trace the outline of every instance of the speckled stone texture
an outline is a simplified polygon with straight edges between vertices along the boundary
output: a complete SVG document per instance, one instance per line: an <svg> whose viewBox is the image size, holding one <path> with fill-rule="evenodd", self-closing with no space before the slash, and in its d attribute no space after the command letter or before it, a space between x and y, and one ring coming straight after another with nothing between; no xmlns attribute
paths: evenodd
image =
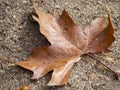
<svg viewBox="0 0 120 90"><path fill-rule="evenodd" d="M35 80L30 80L31 75L32 77L32 72L26 70L14 65L16 62L21 61L25 59L30 55L31 49L47 43L47 42L44 36L39 33L39 28L37 24L31 23L28 19L29 14L32 10L32 5L31 0L0 0L0 90L13 90L18 87L22 87L22 86L26 85L30 87L30 90L119 90L120 86L120 82L114 79L114 78L112 73L107 71L108 70L98 68L98 66L99 65L91 64L90 60L91 61L90 57L84 56L82 58L73 68L67 85L59 87L47 87L46 84L50 79L51 73L47 74L46 76L41 79ZM61 13L63 9L67 9L66 10L73 19L75 23L79 24L84 28L86 27L85 26L90 24L91 20L92 20L97 17L106 16L107 16L107 11L105 5L109 5L109 7L111 11L112 20L115 32L116 41L113 44L110 48L113 51L109 53L96 54L96 58L100 57L105 59L109 61L109 62L99 59L102 61L112 68L117 71L120 71L120 1L118 0L106 0L106 4L105 4L105 0L37 0L40 9L45 12L49 12L53 13L57 16Z"/></svg>

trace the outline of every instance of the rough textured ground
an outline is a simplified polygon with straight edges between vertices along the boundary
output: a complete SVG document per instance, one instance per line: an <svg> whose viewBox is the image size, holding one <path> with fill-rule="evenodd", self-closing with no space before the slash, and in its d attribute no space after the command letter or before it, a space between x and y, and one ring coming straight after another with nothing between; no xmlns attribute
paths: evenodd
<svg viewBox="0 0 120 90"><path fill-rule="evenodd" d="M29 14L32 10L32 3L28 0L0 0L0 90L13 90L18 87L22 87L22 86L26 85L30 87L30 90L120 90L120 81L116 81L114 78L112 73L105 70L99 68L89 62L85 61L90 59L89 57L85 57L74 66L67 85L60 87L47 87L46 84L49 80L51 74L50 73L41 79L35 80L30 80L31 74L33 73L21 68L14 65L17 62L25 59L30 53L30 49L32 48L43 44L46 43L45 38L41 35L40 34L38 30L38 26L29 22L28 17ZM56 14L54 15L59 15L64 8L65 8L76 23L81 25L83 28L90 23L90 21L99 16L107 16L107 14L104 2L102 2L106 0L39 0L39 8L46 12L51 12ZM110 6L111 12L113 25L115 30L115 34L116 40L111 47L112 52L111 53L107 53L99 54L99 57L105 58L105 59L110 61L114 61L116 63L110 63L106 62L106 64L113 68L114 70L119 71L120 69L120 1L118 0L107 0L109 2L106 4Z"/></svg>

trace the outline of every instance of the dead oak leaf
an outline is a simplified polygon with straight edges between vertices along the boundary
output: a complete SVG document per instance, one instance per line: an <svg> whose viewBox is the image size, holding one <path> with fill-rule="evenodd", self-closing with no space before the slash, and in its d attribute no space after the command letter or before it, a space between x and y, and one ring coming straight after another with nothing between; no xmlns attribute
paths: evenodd
<svg viewBox="0 0 120 90"><path fill-rule="evenodd" d="M108 51L108 47L111 45L114 40L113 32L113 28L111 23L110 16L108 16L108 25L106 25L106 18L98 18L92 21L92 22L84 31L80 26L76 25L70 17L65 10L63 12L60 17L61 18L56 19L53 15L46 13L42 12L36 8L34 8L38 17L33 16L34 20L35 20L39 23L40 27L40 31L48 40L51 44L51 46L38 47L38 48L32 50L32 52L28 59L24 61L18 62L17 65L18 65L29 70L33 71L33 75L32 79L35 79L40 78L47 74L48 72L53 70L52 77L49 83L47 84L50 86L57 85L57 86L66 84L70 73L70 71L75 62L77 62L80 60L80 56L84 54L91 53L104 52Z"/></svg>

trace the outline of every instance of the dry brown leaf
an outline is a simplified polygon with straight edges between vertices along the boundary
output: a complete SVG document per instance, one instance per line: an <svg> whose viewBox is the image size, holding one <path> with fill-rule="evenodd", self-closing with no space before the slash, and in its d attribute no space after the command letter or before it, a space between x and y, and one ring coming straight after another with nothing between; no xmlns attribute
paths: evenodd
<svg viewBox="0 0 120 90"><path fill-rule="evenodd" d="M51 46L47 46L39 47L33 50L30 56L27 60L19 62L16 64L18 65L29 70L33 71L33 75L32 79L35 79L40 78L47 74L48 72L53 70L52 77L49 83L47 84L50 86L56 85L58 86L66 84L72 67L74 64L74 63L79 61L81 55L89 53L106 52L108 51L108 47L111 45L114 40L113 32L113 28L111 23L110 16L108 16L108 20L109 24L107 26L106 23L106 18L98 18L92 21L92 23L84 30L79 26L75 24L65 10L64 10L59 19L55 18L53 15L46 13L42 12L36 8L34 8L38 17L33 16L34 20L35 20L39 23L40 27L40 31L48 40L51 44Z"/></svg>
<svg viewBox="0 0 120 90"><path fill-rule="evenodd" d="M28 86L24 86L20 88L19 87L14 90L29 90L29 87Z"/></svg>

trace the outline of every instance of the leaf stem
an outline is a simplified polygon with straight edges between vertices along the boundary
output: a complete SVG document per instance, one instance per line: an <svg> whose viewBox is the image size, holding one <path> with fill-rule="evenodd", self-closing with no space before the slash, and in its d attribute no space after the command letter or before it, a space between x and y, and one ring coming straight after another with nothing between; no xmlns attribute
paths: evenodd
<svg viewBox="0 0 120 90"><path fill-rule="evenodd" d="M87 55L97 62L98 63L102 65L108 69L108 70L112 72L117 80L119 80L120 73L115 71L106 65L102 62L98 60L93 56L89 53Z"/></svg>

